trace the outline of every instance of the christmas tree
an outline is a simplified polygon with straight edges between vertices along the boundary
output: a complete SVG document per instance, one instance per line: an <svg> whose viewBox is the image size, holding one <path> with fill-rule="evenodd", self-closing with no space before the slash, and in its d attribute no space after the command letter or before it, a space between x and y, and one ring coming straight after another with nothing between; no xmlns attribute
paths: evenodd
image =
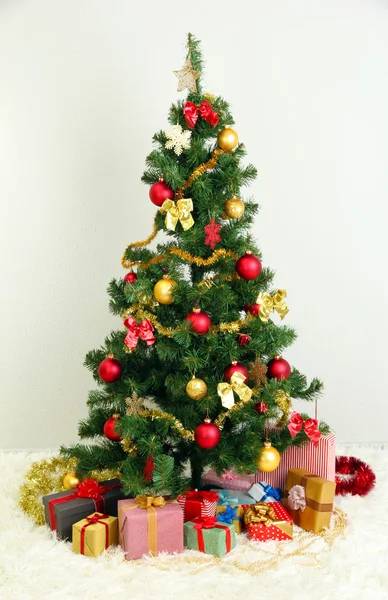
<svg viewBox="0 0 388 600"><path fill-rule="evenodd" d="M121 265L128 271L122 279L112 281L109 286L110 310L122 320L124 326L110 334L101 348L88 353L85 363L100 386L88 396L88 417L79 424L79 436L90 442L60 449L64 456L78 460L78 476L83 477L97 469L113 469L119 471L126 494L179 492L191 485L199 488L204 470L211 466L219 473L232 468L239 472L253 472L258 464L272 470L278 463L276 449L280 453L293 444L299 445L329 431L328 426L310 419L306 427L288 428L292 398L313 401L322 390L322 384L317 378L307 384L306 377L279 355L296 340L295 331L280 322L287 316L286 291L273 288L274 271L262 264L260 251L251 234L252 225L259 206L251 199L242 199L242 188L255 179L258 171L250 164L244 164L245 148L238 138L227 102L221 97L202 92L203 62L199 42L189 33L185 65L174 73L178 79L178 91L188 90L188 98L171 105L168 118L170 127L153 135L155 149L148 155L142 181L149 186L149 197L157 207L152 234L145 240L130 244L124 252ZM168 241L159 244L154 252L147 247L159 232L165 232ZM269 432L272 449L265 444Z"/></svg>

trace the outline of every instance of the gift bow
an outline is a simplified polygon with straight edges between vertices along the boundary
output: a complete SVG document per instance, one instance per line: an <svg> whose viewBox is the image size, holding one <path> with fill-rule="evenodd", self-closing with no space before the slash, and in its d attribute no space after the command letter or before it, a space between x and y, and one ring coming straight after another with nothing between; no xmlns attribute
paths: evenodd
<svg viewBox="0 0 388 600"><path fill-rule="evenodd" d="M185 231L191 228L194 224L194 220L191 214L193 207L193 203L191 198L187 199L179 199L176 203L170 199L166 199L160 209L161 212L166 212L165 224L168 229L174 231L179 220Z"/></svg>
<svg viewBox="0 0 388 600"><path fill-rule="evenodd" d="M233 509L232 507L228 505L225 510L224 512L221 512L217 514L217 521L231 524L234 520L238 519L238 518L237 514L236 514L239 507L237 506L236 505Z"/></svg>
<svg viewBox="0 0 388 600"><path fill-rule="evenodd" d="M228 469L223 472L221 476L221 479L226 480L233 480L237 478L237 477L233 471L233 469Z"/></svg>
<svg viewBox="0 0 388 600"><path fill-rule="evenodd" d="M108 519L110 515L106 514L95 513L93 516L86 517L86 521L87 521L89 525L95 524L100 522L104 519ZM106 524L104 523L103 523L104 525Z"/></svg>
<svg viewBox="0 0 388 600"><path fill-rule="evenodd" d="M183 494L183 497L187 500L191 500L195 499L202 500L206 500L209 502L217 502L219 497L217 492L207 491L189 490Z"/></svg>
<svg viewBox="0 0 388 600"><path fill-rule="evenodd" d="M295 411L291 415L289 424L287 426L289 430L291 437L294 438L303 428L307 436L312 442L314 446L318 446L318 443L321 436L318 426L318 420L311 418L304 421L301 415Z"/></svg>
<svg viewBox="0 0 388 600"><path fill-rule="evenodd" d="M219 499L218 504L222 505L237 504L238 504L238 497L232 497L228 496L228 494L222 491L219 491L218 494Z"/></svg>
<svg viewBox="0 0 388 600"><path fill-rule="evenodd" d="M130 315L125 319L124 324L129 330L123 342L132 350L137 346L138 340L139 338L146 342L149 347L154 344L156 340L155 336L153 334L154 328L152 324L149 320L143 320L138 326L135 319Z"/></svg>
<svg viewBox="0 0 388 600"><path fill-rule="evenodd" d="M138 507L143 509L147 509L151 507L162 508L167 504L163 496L143 495L138 495L135 499L136 503Z"/></svg>
<svg viewBox="0 0 388 600"><path fill-rule="evenodd" d="M189 128L193 129L195 126L199 115L208 122L214 127L218 124L219 117L216 111L214 111L208 100L204 100L198 107L193 103L189 101L186 102L183 110L186 124Z"/></svg>
<svg viewBox="0 0 388 600"><path fill-rule="evenodd" d="M261 500L263 501L270 497L275 499L276 501L280 501L282 497L282 493L280 489L281 488L275 488L270 485L265 483L266 482L260 482L259 484L262 489L264 493Z"/></svg>
<svg viewBox="0 0 388 600"><path fill-rule="evenodd" d="M235 403L234 396L233 392L235 392L243 402L249 401L252 395L252 390L244 383L245 379L244 375L238 372L235 372L230 379L230 383L222 382L218 384L217 389L218 394L221 398L221 402L224 407L228 409L232 408Z"/></svg>
<svg viewBox="0 0 388 600"><path fill-rule="evenodd" d="M95 479L90 479L86 479L79 483L75 489L74 488L73 494L80 498L86 498L95 499L99 498L108 491L109 487L98 484L100 483Z"/></svg>
<svg viewBox="0 0 388 600"><path fill-rule="evenodd" d="M286 290L281 290L279 289L274 292L272 296L265 292L261 292L257 298L256 303L260 305L259 311L259 315L260 319L264 322L268 322L271 311L274 310L278 313L281 319L283 319L289 311L289 310L284 300L287 296Z"/></svg>
<svg viewBox="0 0 388 600"><path fill-rule="evenodd" d="M272 506L263 502L259 502L248 506L245 511L244 516L244 520L246 524L255 523L262 523L266 526L270 526L273 522L277 520L276 514Z"/></svg>
<svg viewBox="0 0 388 600"><path fill-rule="evenodd" d="M194 529L200 530L201 529L207 529L214 528L216 525L216 521L217 521L216 517L212 517L208 516L206 517L197 517L194 522L196 523L194 527Z"/></svg>
<svg viewBox="0 0 388 600"><path fill-rule="evenodd" d="M289 490L288 499L288 504L291 509L304 511L306 507L306 503L305 488L301 485L295 485Z"/></svg>

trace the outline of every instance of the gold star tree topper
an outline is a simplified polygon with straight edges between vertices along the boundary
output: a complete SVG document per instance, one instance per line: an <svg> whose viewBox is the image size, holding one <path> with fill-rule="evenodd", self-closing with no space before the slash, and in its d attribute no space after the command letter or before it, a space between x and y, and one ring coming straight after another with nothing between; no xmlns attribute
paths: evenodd
<svg viewBox="0 0 388 600"><path fill-rule="evenodd" d="M182 91L186 89L190 90L193 94L197 91L196 80L200 77L201 73L200 71L194 71L190 58L188 58L185 63L181 70L173 71L179 81L177 91Z"/></svg>

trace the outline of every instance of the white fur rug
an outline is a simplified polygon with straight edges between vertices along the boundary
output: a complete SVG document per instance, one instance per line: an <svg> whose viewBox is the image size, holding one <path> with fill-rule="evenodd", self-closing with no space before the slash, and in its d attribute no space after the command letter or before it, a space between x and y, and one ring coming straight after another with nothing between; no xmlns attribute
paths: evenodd
<svg viewBox="0 0 388 600"><path fill-rule="evenodd" d="M31 462L47 457L47 453L33 454L23 453L0 453L1 490L0 495L0 600L9 600L195 600L388 600L388 448L354 447L338 448L338 454L351 454L369 463L376 472L377 486L366 498L355 497L337 498L337 506L347 512L349 521L345 536L336 539L331 550L321 538L316 538L303 556L287 556L300 546L305 535L298 529L294 542L250 542L242 536L239 546L222 560L192 551L173 557L167 556L128 562L124 560L119 548L96 559L83 557L72 553L70 544L57 541L48 528L35 526L18 508L18 489ZM280 551L283 555L278 560L272 560ZM264 563L270 559L270 569Z"/></svg>

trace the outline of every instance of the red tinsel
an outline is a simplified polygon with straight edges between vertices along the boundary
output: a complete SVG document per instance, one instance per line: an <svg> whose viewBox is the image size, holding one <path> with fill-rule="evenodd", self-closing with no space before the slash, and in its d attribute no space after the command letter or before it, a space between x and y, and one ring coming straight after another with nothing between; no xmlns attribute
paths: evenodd
<svg viewBox="0 0 388 600"><path fill-rule="evenodd" d="M336 458L336 475L335 479L336 485L336 495L345 495L347 494L365 496L371 491L375 484L376 480L376 476L371 467L356 457L341 456Z"/></svg>

